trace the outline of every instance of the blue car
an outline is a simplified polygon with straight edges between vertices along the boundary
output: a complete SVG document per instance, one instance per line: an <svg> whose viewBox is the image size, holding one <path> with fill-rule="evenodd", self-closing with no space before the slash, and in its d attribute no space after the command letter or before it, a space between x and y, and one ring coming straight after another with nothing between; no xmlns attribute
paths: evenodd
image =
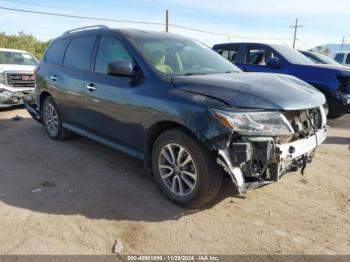
<svg viewBox="0 0 350 262"><path fill-rule="evenodd" d="M310 84L322 92L326 97L329 113L328 118L337 118L345 114L350 112L350 69L342 66L329 65L323 64L316 64L306 57L297 51L282 45L251 43L227 43L223 44L218 44L213 47L214 50L246 72L260 72L286 74L294 76Z"/></svg>

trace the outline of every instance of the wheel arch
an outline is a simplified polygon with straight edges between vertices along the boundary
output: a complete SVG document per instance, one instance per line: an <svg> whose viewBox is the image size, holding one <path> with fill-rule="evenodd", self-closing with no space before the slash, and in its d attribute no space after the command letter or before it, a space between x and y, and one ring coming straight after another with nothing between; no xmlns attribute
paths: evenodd
<svg viewBox="0 0 350 262"><path fill-rule="evenodd" d="M44 91L40 94L39 99L39 106L38 104L41 113L42 109L44 102L47 97L52 96L49 92L45 91Z"/></svg>
<svg viewBox="0 0 350 262"><path fill-rule="evenodd" d="M184 125L177 122L165 120L164 121L160 121L153 124L148 130L146 134L145 140L144 151L144 163L146 170L151 170L151 164L152 152L154 143L159 136L166 131L173 129L178 128L182 129L194 138L198 140L197 136L187 127Z"/></svg>

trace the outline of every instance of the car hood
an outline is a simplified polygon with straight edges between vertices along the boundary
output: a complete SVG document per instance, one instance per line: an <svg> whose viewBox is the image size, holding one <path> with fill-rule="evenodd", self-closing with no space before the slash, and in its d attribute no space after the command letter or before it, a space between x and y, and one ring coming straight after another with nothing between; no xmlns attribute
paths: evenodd
<svg viewBox="0 0 350 262"><path fill-rule="evenodd" d="M35 66L28 65L24 65L6 64L0 64L0 72L8 72L6 71L13 72L34 72Z"/></svg>
<svg viewBox="0 0 350 262"><path fill-rule="evenodd" d="M324 64L314 64L316 65L311 65L315 67L327 68L331 69L346 70L350 72L350 71L349 67L347 67L343 65L339 64L340 65Z"/></svg>
<svg viewBox="0 0 350 262"><path fill-rule="evenodd" d="M218 99L233 107L246 108L253 108L277 110L297 110L318 107L326 102L323 94L310 85L292 76L275 74L253 73L231 73L229 74L221 74L186 76L175 76L171 79L176 88L189 92L199 94Z"/></svg>

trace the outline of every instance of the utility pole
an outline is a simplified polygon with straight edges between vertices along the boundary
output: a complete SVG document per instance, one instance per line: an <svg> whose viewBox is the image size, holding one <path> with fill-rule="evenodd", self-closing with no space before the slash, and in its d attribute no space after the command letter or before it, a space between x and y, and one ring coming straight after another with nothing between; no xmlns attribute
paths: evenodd
<svg viewBox="0 0 350 262"><path fill-rule="evenodd" d="M298 23L298 19L296 19L295 24L294 26L290 26L290 28L294 28L294 34L293 45L293 49L295 49L296 42L297 36L297 29L303 27L303 25L299 25Z"/></svg>
<svg viewBox="0 0 350 262"><path fill-rule="evenodd" d="M167 9L166 12L166 18L165 31L168 32L169 32L169 13Z"/></svg>
<svg viewBox="0 0 350 262"><path fill-rule="evenodd" d="M341 43L341 51L343 51L343 48L346 41L345 38L345 36L343 36L343 39L341 41L342 45Z"/></svg>

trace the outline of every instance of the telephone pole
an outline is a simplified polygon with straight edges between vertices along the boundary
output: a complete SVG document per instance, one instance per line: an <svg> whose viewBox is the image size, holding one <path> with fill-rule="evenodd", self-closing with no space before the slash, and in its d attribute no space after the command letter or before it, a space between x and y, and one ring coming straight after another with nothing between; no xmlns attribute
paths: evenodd
<svg viewBox="0 0 350 262"><path fill-rule="evenodd" d="M345 45L346 39L344 35L343 38L341 41L342 45L341 43L341 51L343 51L344 43Z"/></svg>
<svg viewBox="0 0 350 262"><path fill-rule="evenodd" d="M166 18L165 31L168 32L169 32L169 13L167 9L166 12Z"/></svg>
<svg viewBox="0 0 350 262"><path fill-rule="evenodd" d="M298 28L304 27L302 26L304 25L299 25L298 23L298 19L295 20L295 25L291 26L290 27L290 28L294 28L294 34L293 45L293 49L295 49L296 42L297 36L297 32Z"/></svg>

